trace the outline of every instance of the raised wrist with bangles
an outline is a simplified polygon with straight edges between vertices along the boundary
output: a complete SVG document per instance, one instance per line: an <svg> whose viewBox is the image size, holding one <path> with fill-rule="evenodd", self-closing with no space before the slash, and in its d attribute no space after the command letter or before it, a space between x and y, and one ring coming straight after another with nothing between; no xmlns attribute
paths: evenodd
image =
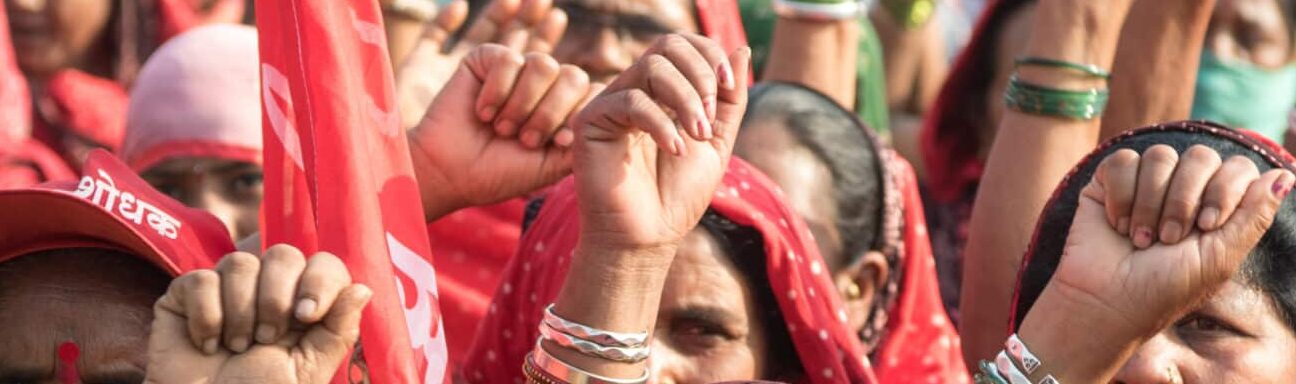
<svg viewBox="0 0 1296 384"><path fill-rule="evenodd" d="M524 363L523 372L529 383L546 384L640 384L648 382L649 372L646 367L641 377L627 379L611 378L595 374L576 367L553 356L542 346L546 340L561 348L565 348L583 355L610 361L625 363L638 363L647 359L650 353L648 332L629 333L608 331L575 322L561 317L554 313L554 305L550 304L545 310L544 318L539 327L541 335Z"/></svg>
<svg viewBox="0 0 1296 384"><path fill-rule="evenodd" d="M1046 372L1040 370L1042 363L1026 346L1020 339L1017 334L1012 334L1005 343L1005 349L998 353L993 362L984 360L980 361L978 365L978 371L974 376L974 382L978 384L1059 384L1058 380ZM1031 376L1040 378L1036 381L1032 381Z"/></svg>
<svg viewBox="0 0 1296 384"><path fill-rule="evenodd" d="M1007 108L1022 113L1076 120L1090 120L1100 117L1103 113L1110 97L1108 88L1066 89L1024 81L1014 74L1010 79L1003 98ZM1036 66L1065 71L1087 78L1098 79L1105 81L1109 79L1110 73L1092 64L1083 64L1053 59L1034 57L1027 57L1016 60L1017 67L1028 66Z"/></svg>

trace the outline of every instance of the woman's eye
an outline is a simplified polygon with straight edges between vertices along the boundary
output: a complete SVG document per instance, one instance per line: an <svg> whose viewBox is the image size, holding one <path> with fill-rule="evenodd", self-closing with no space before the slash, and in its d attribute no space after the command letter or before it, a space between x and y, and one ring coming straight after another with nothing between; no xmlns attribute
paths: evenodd
<svg viewBox="0 0 1296 384"><path fill-rule="evenodd" d="M673 342L680 346L693 351L703 351L718 347L720 344L736 339L731 333L725 330L721 326L704 324L686 324L672 327L671 335Z"/></svg>
<svg viewBox="0 0 1296 384"><path fill-rule="evenodd" d="M234 191L241 196L247 194L259 194L263 186L263 174L260 172L255 172L237 175L231 182Z"/></svg>
<svg viewBox="0 0 1296 384"><path fill-rule="evenodd" d="M1219 336L1242 335L1237 329L1219 320L1204 316L1193 316L1182 321L1175 326L1180 329L1180 331L1186 335L1213 336Z"/></svg>

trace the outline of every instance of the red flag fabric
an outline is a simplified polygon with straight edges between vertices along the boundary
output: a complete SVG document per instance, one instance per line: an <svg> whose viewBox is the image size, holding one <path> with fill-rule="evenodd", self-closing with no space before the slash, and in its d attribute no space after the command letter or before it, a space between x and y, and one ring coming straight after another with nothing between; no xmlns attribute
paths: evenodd
<svg viewBox="0 0 1296 384"><path fill-rule="evenodd" d="M9 144L14 144L24 141L28 138L31 122L30 96L27 84L18 66L11 42L7 11L0 8L0 114L6 117L0 124L0 147Z"/></svg>
<svg viewBox="0 0 1296 384"><path fill-rule="evenodd" d="M289 243L307 252L329 251L346 262L355 280L371 287L376 294L365 311L361 329L361 361L354 360L338 378L356 382L363 373L374 383L446 383L446 346L441 326L435 278L418 191L405 138L395 111L394 86L378 2L362 0L264 0L256 2L262 81L265 187L263 243Z"/></svg>

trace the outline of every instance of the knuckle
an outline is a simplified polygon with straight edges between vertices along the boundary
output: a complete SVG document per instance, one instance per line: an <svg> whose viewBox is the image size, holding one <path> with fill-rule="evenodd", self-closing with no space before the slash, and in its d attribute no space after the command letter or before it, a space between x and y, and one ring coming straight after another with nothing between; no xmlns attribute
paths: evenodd
<svg viewBox="0 0 1296 384"><path fill-rule="evenodd" d="M552 56L537 52L532 52L525 55L525 61L527 66L534 69L540 73L549 74L557 73L561 65Z"/></svg>
<svg viewBox="0 0 1296 384"><path fill-rule="evenodd" d="M1217 152L1210 148L1199 144L1198 145L1194 145L1184 152L1183 157L1186 160L1202 163L1217 164L1221 162L1220 158Z"/></svg>
<svg viewBox="0 0 1296 384"><path fill-rule="evenodd" d="M292 246L282 245L276 245L268 249L266 253L262 258L264 263L271 263L283 265L299 265L304 263L304 257L300 251Z"/></svg>
<svg viewBox="0 0 1296 384"><path fill-rule="evenodd" d="M1225 165L1236 171L1240 171L1250 173L1259 174L1258 169L1253 161L1246 157L1241 155L1233 155L1226 161Z"/></svg>
<svg viewBox="0 0 1296 384"><path fill-rule="evenodd" d="M277 316L281 316L289 312L292 303L291 298L285 295L263 295L258 298L257 305L258 312L262 315Z"/></svg>
<svg viewBox="0 0 1296 384"><path fill-rule="evenodd" d="M1147 149L1142 156L1144 163L1161 164L1165 164L1177 162L1179 157L1178 153L1170 146L1162 144L1158 144Z"/></svg>
<svg viewBox="0 0 1296 384"><path fill-rule="evenodd" d="M562 64L559 69L559 74L560 78L579 86L588 86L590 79L588 74L583 70L576 66L568 64Z"/></svg>
<svg viewBox="0 0 1296 384"><path fill-rule="evenodd" d="M184 276L185 282L189 287L191 289L197 289L214 288L218 285L220 280L219 276L215 271L205 269L192 272Z"/></svg>
<svg viewBox="0 0 1296 384"><path fill-rule="evenodd" d="M226 273L235 274L244 274L253 273L259 268L260 260L249 253L243 252L236 252L225 256L219 263L218 269Z"/></svg>

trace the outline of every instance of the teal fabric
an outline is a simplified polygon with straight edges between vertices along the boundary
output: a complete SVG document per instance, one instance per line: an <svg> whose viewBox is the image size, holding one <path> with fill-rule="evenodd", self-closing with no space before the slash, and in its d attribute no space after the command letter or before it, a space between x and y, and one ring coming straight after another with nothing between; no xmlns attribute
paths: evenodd
<svg viewBox="0 0 1296 384"><path fill-rule="evenodd" d="M860 38L857 57L856 100L854 111L864 123L879 133L887 134L889 123L888 108L886 102L884 64L882 59L881 44L876 32L867 17L860 16L859 21ZM772 9L770 0L739 0L740 12L749 43L753 51L754 68L757 74L763 73L765 63L769 58L772 37L777 16Z"/></svg>
<svg viewBox="0 0 1296 384"><path fill-rule="evenodd" d="M1288 116L1296 102L1296 64L1290 64L1275 70L1260 68L1248 62L1224 60L1209 52L1203 52L1196 85L1192 113L1192 118L1210 120L1234 127L1249 129L1281 144L1288 125Z"/></svg>

